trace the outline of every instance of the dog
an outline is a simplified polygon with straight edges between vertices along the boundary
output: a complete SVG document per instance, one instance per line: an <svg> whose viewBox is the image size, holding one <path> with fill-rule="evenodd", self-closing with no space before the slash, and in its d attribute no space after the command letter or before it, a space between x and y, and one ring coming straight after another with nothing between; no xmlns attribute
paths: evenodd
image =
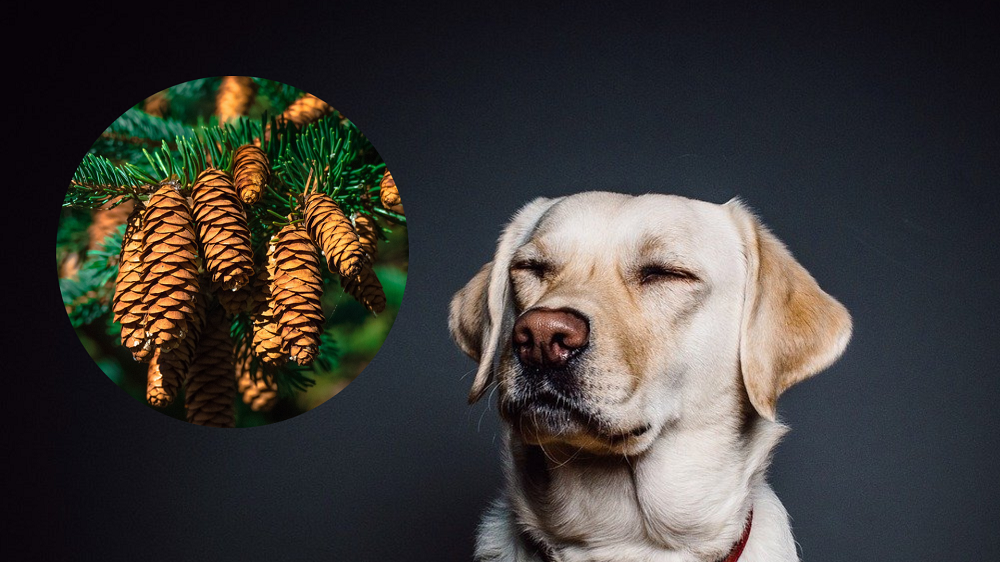
<svg viewBox="0 0 1000 562"><path fill-rule="evenodd" d="M776 418L776 400L786 389L828 367L841 355L851 337L852 321L847 309L824 291L775 236L737 199L720 205L671 195L588 192L557 198L538 198L521 209L504 229L493 258L452 298L448 323L453 340L479 366L468 398L472 404L493 388L504 429L505 492L483 516L474 553L479 561L510 562L656 561L665 562L782 562L799 560L786 511L764 478L773 450L787 429Z"/></svg>

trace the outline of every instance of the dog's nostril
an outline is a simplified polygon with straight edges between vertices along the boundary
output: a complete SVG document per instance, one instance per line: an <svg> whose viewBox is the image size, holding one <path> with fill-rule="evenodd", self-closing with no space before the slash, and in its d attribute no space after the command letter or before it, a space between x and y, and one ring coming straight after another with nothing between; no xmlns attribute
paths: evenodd
<svg viewBox="0 0 1000 562"><path fill-rule="evenodd" d="M589 341L589 326L587 320L578 312L568 309L532 309L522 314L514 324L513 339L519 358L526 364L537 366L542 365L559 367L565 365L574 352L586 346Z"/></svg>
<svg viewBox="0 0 1000 562"><path fill-rule="evenodd" d="M516 325L514 331L514 343L518 345L526 345L532 343L533 337L531 332L527 325Z"/></svg>

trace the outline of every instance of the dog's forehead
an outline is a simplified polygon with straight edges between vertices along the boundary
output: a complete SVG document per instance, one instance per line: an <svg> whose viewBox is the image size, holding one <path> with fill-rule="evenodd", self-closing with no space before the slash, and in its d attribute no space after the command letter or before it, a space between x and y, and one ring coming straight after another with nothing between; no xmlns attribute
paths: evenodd
<svg viewBox="0 0 1000 562"><path fill-rule="evenodd" d="M606 192L586 192L565 198L551 208L540 221L532 237L533 241L549 246L567 249L578 246L611 245L619 247L639 246L646 243L660 241L678 250L735 241L736 229L730 213L724 206L674 195L652 194L637 196Z"/></svg>

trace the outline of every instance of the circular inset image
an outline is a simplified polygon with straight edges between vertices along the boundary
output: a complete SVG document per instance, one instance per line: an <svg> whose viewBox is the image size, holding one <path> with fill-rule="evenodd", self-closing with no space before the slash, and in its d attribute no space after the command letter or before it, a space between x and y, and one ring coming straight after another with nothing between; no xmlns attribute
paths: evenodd
<svg viewBox="0 0 1000 562"><path fill-rule="evenodd" d="M196 424L217 427L250 427L288 419L325 402L357 376L380 348L396 316L404 291L408 259L406 220L397 187L377 151L351 122L324 101L293 87L261 78L227 76L188 81L153 95L129 109L98 138L69 182L57 236L57 267L65 309L82 343L104 373L132 396L164 414Z"/></svg>

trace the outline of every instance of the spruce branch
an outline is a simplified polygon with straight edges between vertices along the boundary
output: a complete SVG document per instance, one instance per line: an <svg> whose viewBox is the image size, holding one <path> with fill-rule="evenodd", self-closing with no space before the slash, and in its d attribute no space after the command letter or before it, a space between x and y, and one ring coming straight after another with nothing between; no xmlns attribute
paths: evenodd
<svg viewBox="0 0 1000 562"><path fill-rule="evenodd" d="M137 178L130 168L123 166L117 166L105 157L87 154L71 180L64 202L64 206L69 206L93 209L99 208L116 197L125 196L135 197L140 192L144 190L144 181ZM109 209L126 200L122 198Z"/></svg>
<svg viewBox="0 0 1000 562"><path fill-rule="evenodd" d="M257 97L267 99L272 110L275 114L279 114L305 93L301 90L283 83L257 78L252 78L258 87Z"/></svg>
<svg viewBox="0 0 1000 562"><path fill-rule="evenodd" d="M118 273L118 258L125 226L122 225L106 236L99 249L88 252L87 259L79 271L77 279L60 279L59 281L64 303L72 325L78 327L91 323L109 312L113 286L111 282Z"/></svg>
<svg viewBox="0 0 1000 562"><path fill-rule="evenodd" d="M155 147L159 145L161 141L172 141L177 137L185 137L194 135L194 131L190 128L177 121L154 116L136 108L130 108L102 134L102 138L121 141L137 145Z"/></svg>
<svg viewBox="0 0 1000 562"><path fill-rule="evenodd" d="M397 213L391 211L375 205L372 209L373 212L380 214L389 218L401 224L406 224L406 217Z"/></svg>

